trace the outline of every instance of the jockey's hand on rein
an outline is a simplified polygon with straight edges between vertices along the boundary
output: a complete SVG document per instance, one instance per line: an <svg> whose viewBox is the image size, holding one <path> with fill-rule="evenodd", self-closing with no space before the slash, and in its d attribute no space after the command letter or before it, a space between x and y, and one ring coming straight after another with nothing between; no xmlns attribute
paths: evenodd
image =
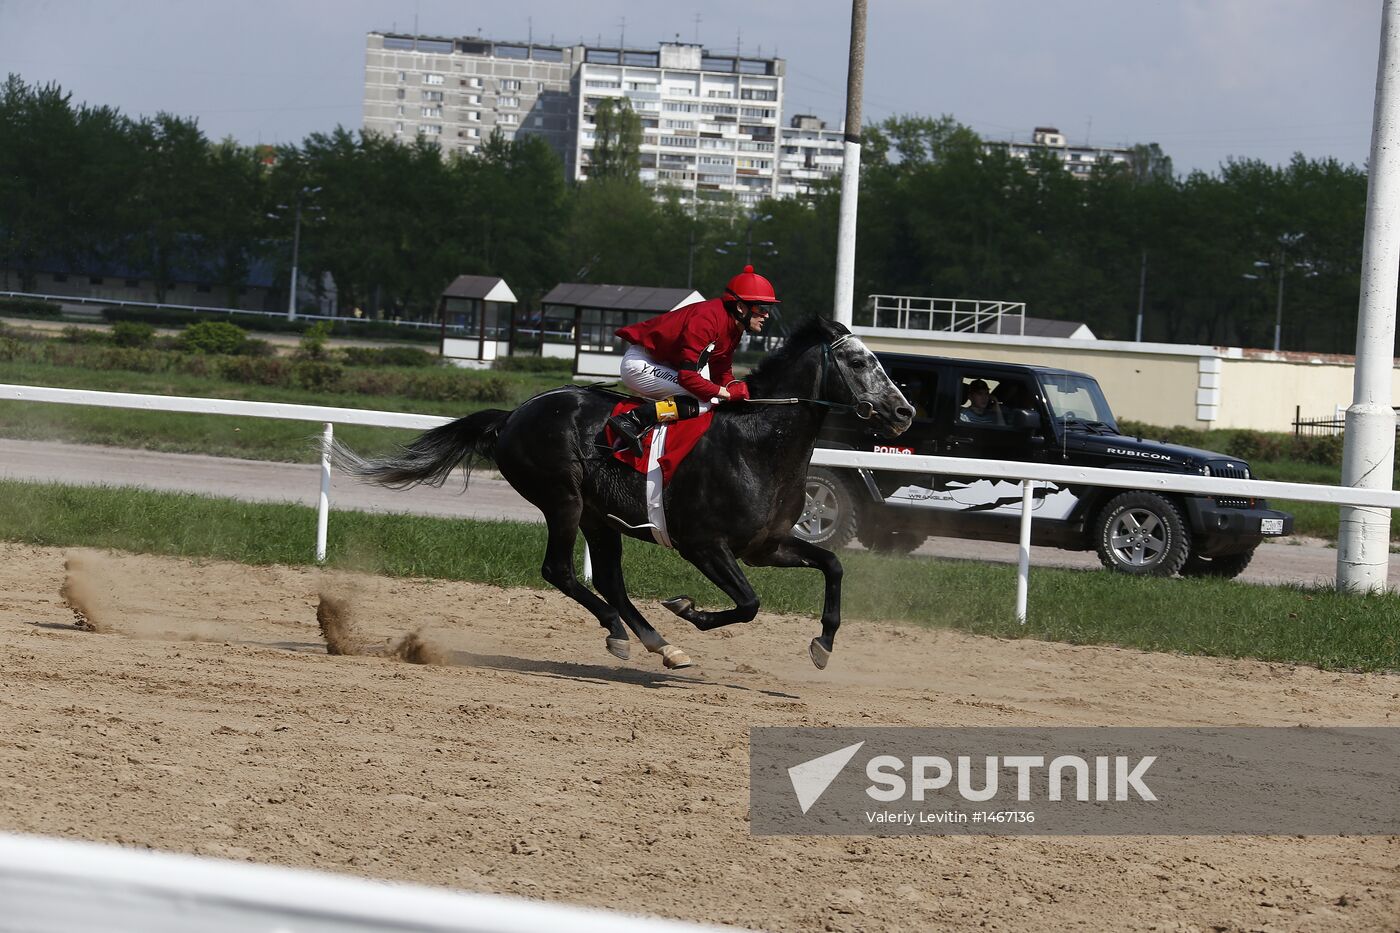
<svg viewBox="0 0 1400 933"><path fill-rule="evenodd" d="M746 383L742 381L736 380L727 385L728 396L727 400L731 402L746 400L750 397L749 389Z"/></svg>

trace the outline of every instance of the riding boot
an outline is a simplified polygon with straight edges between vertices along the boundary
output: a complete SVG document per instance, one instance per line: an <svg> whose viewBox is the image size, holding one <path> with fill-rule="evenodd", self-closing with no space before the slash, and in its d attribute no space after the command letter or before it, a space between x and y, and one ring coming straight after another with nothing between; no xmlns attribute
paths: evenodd
<svg viewBox="0 0 1400 933"><path fill-rule="evenodd" d="M647 401L628 412L609 418L607 423L619 437L618 448L627 447L637 458L644 455L642 437L657 424L667 424L699 415L699 403L695 398L686 395L669 397L655 402Z"/></svg>

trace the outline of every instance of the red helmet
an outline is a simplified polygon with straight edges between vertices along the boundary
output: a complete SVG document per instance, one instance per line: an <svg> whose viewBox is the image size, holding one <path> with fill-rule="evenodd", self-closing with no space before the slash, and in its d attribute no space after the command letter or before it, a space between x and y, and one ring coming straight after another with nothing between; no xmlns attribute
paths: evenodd
<svg viewBox="0 0 1400 933"><path fill-rule="evenodd" d="M769 280L755 273L752 265L746 265L743 272L731 279L726 288L727 294L745 301L767 304L776 304L780 303Z"/></svg>

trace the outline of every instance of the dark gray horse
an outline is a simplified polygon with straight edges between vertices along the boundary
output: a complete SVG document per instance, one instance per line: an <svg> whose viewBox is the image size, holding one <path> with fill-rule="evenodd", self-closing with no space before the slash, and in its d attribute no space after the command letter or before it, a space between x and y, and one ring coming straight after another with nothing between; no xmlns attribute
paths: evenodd
<svg viewBox="0 0 1400 933"><path fill-rule="evenodd" d="M739 565L818 568L826 579L821 633L808 648L817 668L826 668L840 622L841 564L833 553L795 537L792 530L804 506L805 477L818 431L831 408L851 409L892 436L908 428L914 411L869 350L842 325L815 318L799 329L783 347L768 355L747 380L753 400L717 407L710 428L678 467L664 491L663 502L672 546L736 603L721 612L697 609L688 595L665 600L663 606L703 631L754 619L760 603ZM607 631L606 646L617 658L629 657L627 627L671 669L692 663L681 649L668 644L629 600L622 574L622 533L650 541L643 474L613 458L600 437L617 395L573 385L537 395L512 411L484 410L426 432L391 457L365 460L337 444L336 461L343 470L378 484L401 488L425 482L440 485L457 465L478 455L492 459L513 488L543 512L549 532L541 573L545 579L593 613ZM578 580L574 571L574 546L580 528L591 550L597 595Z"/></svg>

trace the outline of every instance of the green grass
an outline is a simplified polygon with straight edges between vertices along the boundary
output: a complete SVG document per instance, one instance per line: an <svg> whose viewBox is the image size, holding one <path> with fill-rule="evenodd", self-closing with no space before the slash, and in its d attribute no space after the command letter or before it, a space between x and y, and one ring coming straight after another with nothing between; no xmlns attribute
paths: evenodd
<svg viewBox="0 0 1400 933"><path fill-rule="evenodd" d="M1328 504L1285 500L1272 500L1269 506L1292 513L1295 519L1294 534L1328 539L1333 541L1337 540L1340 509ZM1255 478L1272 481L1332 485L1341 485L1341 467L1292 461L1262 461L1250 465ZM1400 509L1391 512L1391 541L1400 541ZM1395 482L1396 488L1400 488L1400 482Z"/></svg>
<svg viewBox="0 0 1400 933"><path fill-rule="evenodd" d="M317 456L306 440L320 428L304 422L6 401L0 403L0 436L278 461L309 462ZM18 384L179 396L265 401L442 415L457 418L486 407L510 407L540 391L559 385L561 380L547 374L503 373L512 386L513 399L506 403L437 402L391 396L366 396L268 387L182 374L106 371L12 362L0 364L0 382ZM380 449L413 436L413 431L337 425L336 436L355 448Z"/></svg>
<svg viewBox="0 0 1400 933"><path fill-rule="evenodd" d="M893 558L854 552L841 555L846 568L843 641L860 638L860 619L904 621L1007 638L1027 637L1081 644L1112 644L1157 651L1261 659L1339 669L1400 670L1400 596L1352 597L1321 588L1258 587L1221 581L1134 579L1104 573L1038 568L1031 574L1030 623L1020 627L1013 618L1015 571L1012 567L919 558ZM313 509L122 489L94 489L0 481L0 539L57 547L84 546L262 564L312 564L315 522ZM331 514L328 565L389 575L468 580L504 586L545 587L537 572L546 539L543 525L339 512ZM706 607L723 608L729 601L673 552L628 540L624 559L631 591L651 616L665 617L650 601L686 592ZM816 571L748 569L766 611L818 614L823 582Z"/></svg>

